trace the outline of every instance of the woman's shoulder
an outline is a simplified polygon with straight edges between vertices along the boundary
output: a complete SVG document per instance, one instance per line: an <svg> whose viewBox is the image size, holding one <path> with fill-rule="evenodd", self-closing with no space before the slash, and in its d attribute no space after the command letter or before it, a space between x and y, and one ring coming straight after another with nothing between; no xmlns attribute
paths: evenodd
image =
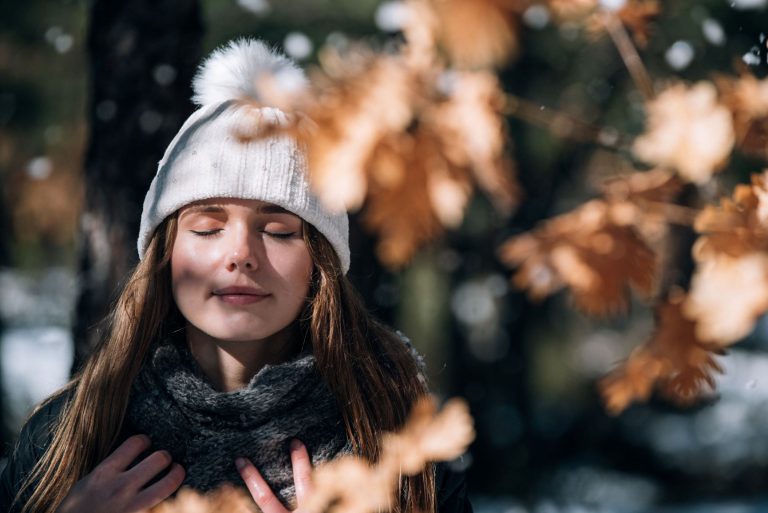
<svg viewBox="0 0 768 513"><path fill-rule="evenodd" d="M472 513L473 511L471 504L468 498L464 472L452 469L450 464L445 462L436 463L436 479L437 513Z"/></svg>
<svg viewBox="0 0 768 513"><path fill-rule="evenodd" d="M25 423L20 432L14 447L7 457L5 465L0 473L0 511L11 511L11 503L22 484L34 466L41 457L50 443L60 414L72 394L68 389L56 394L42 403L30 416Z"/></svg>
<svg viewBox="0 0 768 513"><path fill-rule="evenodd" d="M71 389L65 389L58 392L39 405L32 413L22 429L22 433L26 433L32 440L39 441L48 440L56 426L59 417L62 411L75 392Z"/></svg>
<svg viewBox="0 0 768 513"><path fill-rule="evenodd" d="M27 419L19 434L12 456L20 452L26 452L40 456L44 452L51 440L60 415L73 393L71 389L66 389L56 393L38 406Z"/></svg>

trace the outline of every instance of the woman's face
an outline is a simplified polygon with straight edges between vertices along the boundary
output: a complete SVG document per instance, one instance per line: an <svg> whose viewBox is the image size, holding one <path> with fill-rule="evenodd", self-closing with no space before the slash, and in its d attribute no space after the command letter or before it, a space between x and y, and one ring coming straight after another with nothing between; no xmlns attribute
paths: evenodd
<svg viewBox="0 0 768 513"><path fill-rule="evenodd" d="M171 257L172 293L178 308L187 321L200 331L216 339L230 341L245 341L268 338L294 322L304 305L307 297L313 265L302 235L302 219L275 205L257 200L216 198L193 203L182 208L179 214L177 231Z"/></svg>

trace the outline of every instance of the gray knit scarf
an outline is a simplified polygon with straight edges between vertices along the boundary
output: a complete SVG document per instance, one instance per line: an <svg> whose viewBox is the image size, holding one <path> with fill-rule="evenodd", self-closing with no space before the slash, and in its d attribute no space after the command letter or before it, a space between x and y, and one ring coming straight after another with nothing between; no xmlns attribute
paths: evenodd
<svg viewBox="0 0 768 513"><path fill-rule="evenodd" d="M185 342L177 338L161 343L134 383L128 410L128 420L137 430L150 436L154 449L166 449L186 471L185 485L201 491L210 490L225 482L243 485L234 463L235 457L242 456L250 458L274 491L287 505L294 501L295 493L288 447L291 439L296 437L306 445L314 465L330 459L341 453L351 453L351 446L346 437L343 421L330 390L320 378L313 354L304 354L287 363L265 366L251 380L246 388L232 392L219 392L214 389L190 353Z"/></svg>

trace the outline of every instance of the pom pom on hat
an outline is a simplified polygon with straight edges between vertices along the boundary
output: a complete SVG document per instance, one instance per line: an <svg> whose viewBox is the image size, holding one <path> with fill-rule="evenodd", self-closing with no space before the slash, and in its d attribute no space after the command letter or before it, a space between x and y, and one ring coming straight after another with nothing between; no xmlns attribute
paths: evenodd
<svg viewBox="0 0 768 513"><path fill-rule="evenodd" d="M272 106L268 95L263 89L265 80L270 80L277 84L283 94L291 94L301 92L307 88L308 82L302 70L286 57L269 48L263 42L256 40L240 39L214 51L201 66L193 80L193 102L201 106L232 100L248 100L255 101L263 106Z"/></svg>
<svg viewBox="0 0 768 513"><path fill-rule="evenodd" d="M334 247L344 273L349 269L348 219L345 211L328 211L311 191L307 177L307 160L303 150L290 135L278 133L247 140L236 136L245 127L252 127L254 122L272 123L286 119L286 114L270 102L265 91L276 85L284 93L297 93L308 84L303 72L287 58L271 50L261 41L242 39L214 52L203 64L194 80L194 101L201 107L188 118L166 150L144 201L138 244L139 258L143 257L155 229L169 216L184 206L196 201L214 198L234 198L259 200L281 206L314 226ZM269 87L262 87L271 80Z"/></svg>

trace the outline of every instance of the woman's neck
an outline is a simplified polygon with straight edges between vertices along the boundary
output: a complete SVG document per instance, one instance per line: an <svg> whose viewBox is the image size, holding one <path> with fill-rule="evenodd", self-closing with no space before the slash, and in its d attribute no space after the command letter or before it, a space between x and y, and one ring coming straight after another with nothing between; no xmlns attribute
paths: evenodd
<svg viewBox="0 0 768 513"><path fill-rule="evenodd" d="M298 331L295 325L291 325L265 339L249 341L224 341L211 337L190 324L186 325L186 337L191 353L209 379L217 390L227 392L241 389L247 386L253 376L267 364L277 364L290 360L299 350L299 340Z"/></svg>

